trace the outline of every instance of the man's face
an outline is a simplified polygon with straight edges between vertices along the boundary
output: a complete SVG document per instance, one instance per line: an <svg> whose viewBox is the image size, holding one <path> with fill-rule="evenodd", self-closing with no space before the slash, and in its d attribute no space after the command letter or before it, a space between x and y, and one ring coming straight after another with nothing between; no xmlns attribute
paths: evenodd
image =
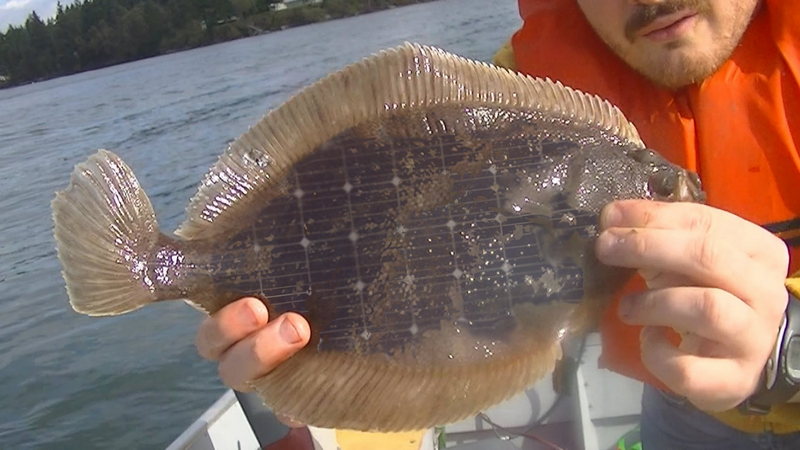
<svg viewBox="0 0 800 450"><path fill-rule="evenodd" d="M702 80L714 73L729 57L740 40L761 0L576 0L587 19L601 39L629 65L655 83L671 89L676 89Z"/></svg>

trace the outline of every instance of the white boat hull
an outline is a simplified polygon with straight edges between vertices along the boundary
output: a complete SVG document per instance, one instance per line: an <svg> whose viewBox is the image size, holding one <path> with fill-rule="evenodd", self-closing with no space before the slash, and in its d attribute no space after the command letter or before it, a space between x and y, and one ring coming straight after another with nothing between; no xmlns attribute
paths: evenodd
<svg viewBox="0 0 800 450"><path fill-rule="evenodd" d="M559 396L554 390L552 377L547 377L528 390L484 412L491 421L509 431L499 431L479 417L445 426L447 449L456 447L460 450L508 450L508 440L523 449L545 448L533 446L534 440L521 437L515 437L515 433L529 431L568 450L615 450L619 438L639 424L642 384L598 367L598 360L601 351L599 334L589 334L576 374L566 394L544 423L537 422ZM259 450L259 444L232 390L228 391L178 437L166 450ZM349 450L340 447L335 430L309 427L315 450ZM418 450L437 450L435 430L430 429L423 438ZM566 356L577 357L577 344L565 348Z"/></svg>

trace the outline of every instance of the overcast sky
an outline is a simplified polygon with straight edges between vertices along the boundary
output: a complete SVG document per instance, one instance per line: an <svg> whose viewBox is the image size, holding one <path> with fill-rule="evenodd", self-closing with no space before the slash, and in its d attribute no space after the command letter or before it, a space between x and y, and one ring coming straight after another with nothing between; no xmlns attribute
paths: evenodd
<svg viewBox="0 0 800 450"><path fill-rule="evenodd" d="M55 15L57 0L0 0L0 32L5 32L9 24L14 25L22 25L31 11L35 10L40 17L44 20ZM71 3L69 0L62 0L63 5Z"/></svg>

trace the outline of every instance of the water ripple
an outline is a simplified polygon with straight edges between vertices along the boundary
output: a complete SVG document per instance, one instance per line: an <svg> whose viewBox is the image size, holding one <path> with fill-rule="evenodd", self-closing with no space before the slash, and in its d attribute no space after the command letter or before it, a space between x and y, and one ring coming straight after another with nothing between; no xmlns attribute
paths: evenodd
<svg viewBox="0 0 800 450"><path fill-rule="evenodd" d="M79 315L70 309L54 248L50 204L56 190L65 188L74 166L101 147L118 152L133 169L151 199L163 230L173 231L184 217L184 210L205 172L229 142L269 111L305 85L381 49L412 41L433 45L485 61L520 25L514 2L496 2L488 12L484 0L443 0L352 18L303 27L6 90L0 91L0 193L0 448L47 449L163 448L222 393L215 365L201 360L193 347L194 335L202 316L181 302L155 305L122 317L97 319Z"/></svg>

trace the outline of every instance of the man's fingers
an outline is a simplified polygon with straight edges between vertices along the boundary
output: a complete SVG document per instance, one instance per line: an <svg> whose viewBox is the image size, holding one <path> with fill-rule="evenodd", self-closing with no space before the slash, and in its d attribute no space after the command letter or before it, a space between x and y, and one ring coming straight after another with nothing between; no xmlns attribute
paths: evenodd
<svg viewBox="0 0 800 450"><path fill-rule="evenodd" d="M735 407L752 392L755 386L753 380L759 377L743 373L743 367L737 359L715 358L706 358L682 352L669 342L664 328L654 327L645 327L641 335L641 353L643 362L650 372L674 392L691 399L692 403L706 411L721 411Z"/></svg>
<svg viewBox="0 0 800 450"><path fill-rule="evenodd" d="M652 269L640 269L638 272L645 282L649 289L658 289L670 287L695 286L698 284L688 276L660 271Z"/></svg>
<svg viewBox="0 0 800 450"><path fill-rule="evenodd" d="M751 351L752 344L759 342L747 333L753 322L755 314L750 307L734 296L720 289L693 287L672 287L663 289L649 290L622 298L618 312L623 322L634 325L670 327L681 332L689 332L701 337L717 342L729 349L733 356L745 356Z"/></svg>
<svg viewBox="0 0 800 450"><path fill-rule="evenodd" d="M765 286L776 286L782 289L782 275L769 270L763 265L756 263L749 256L727 241L683 230L611 228L600 233L596 245L596 253L599 260L608 265L665 272L682 275L695 280L700 284L725 290L756 308L775 306L773 302L759 302L766 293L772 299L782 295L779 291L765 293ZM786 303L779 310L762 311L772 316L781 313Z"/></svg>
<svg viewBox="0 0 800 450"><path fill-rule="evenodd" d="M213 315L205 319L200 325L195 342L198 352L204 359L215 361L231 346L267 324L269 318L267 308L259 299L248 297L229 304Z"/></svg>
<svg viewBox="0 0 800 450"><path fill-rule="evenodd" d="M644 200L625 200L611 203L604 208L600 216L600 230L614 227L667 229L692 231L702 235L713 234L719 239L728 240L741 248L751 257L763 259L767 262L775 260L775 256L785 253L788 262L788 250L782 241L763 228L726 211L700 204L659 202ZM780 267L782 261L776 261ZM784 268L776 267L777 271Z"/></svg>
<svg viewBox="0 0 800 450"><path fill-rule="evenodd" d="M222 354L219 363L219 376L228 387L241 387L247 382L266 374L305 346L310 338L310 329L306 320L301 316L295 313L285 313L259 330L239 341Z"/></svg>

